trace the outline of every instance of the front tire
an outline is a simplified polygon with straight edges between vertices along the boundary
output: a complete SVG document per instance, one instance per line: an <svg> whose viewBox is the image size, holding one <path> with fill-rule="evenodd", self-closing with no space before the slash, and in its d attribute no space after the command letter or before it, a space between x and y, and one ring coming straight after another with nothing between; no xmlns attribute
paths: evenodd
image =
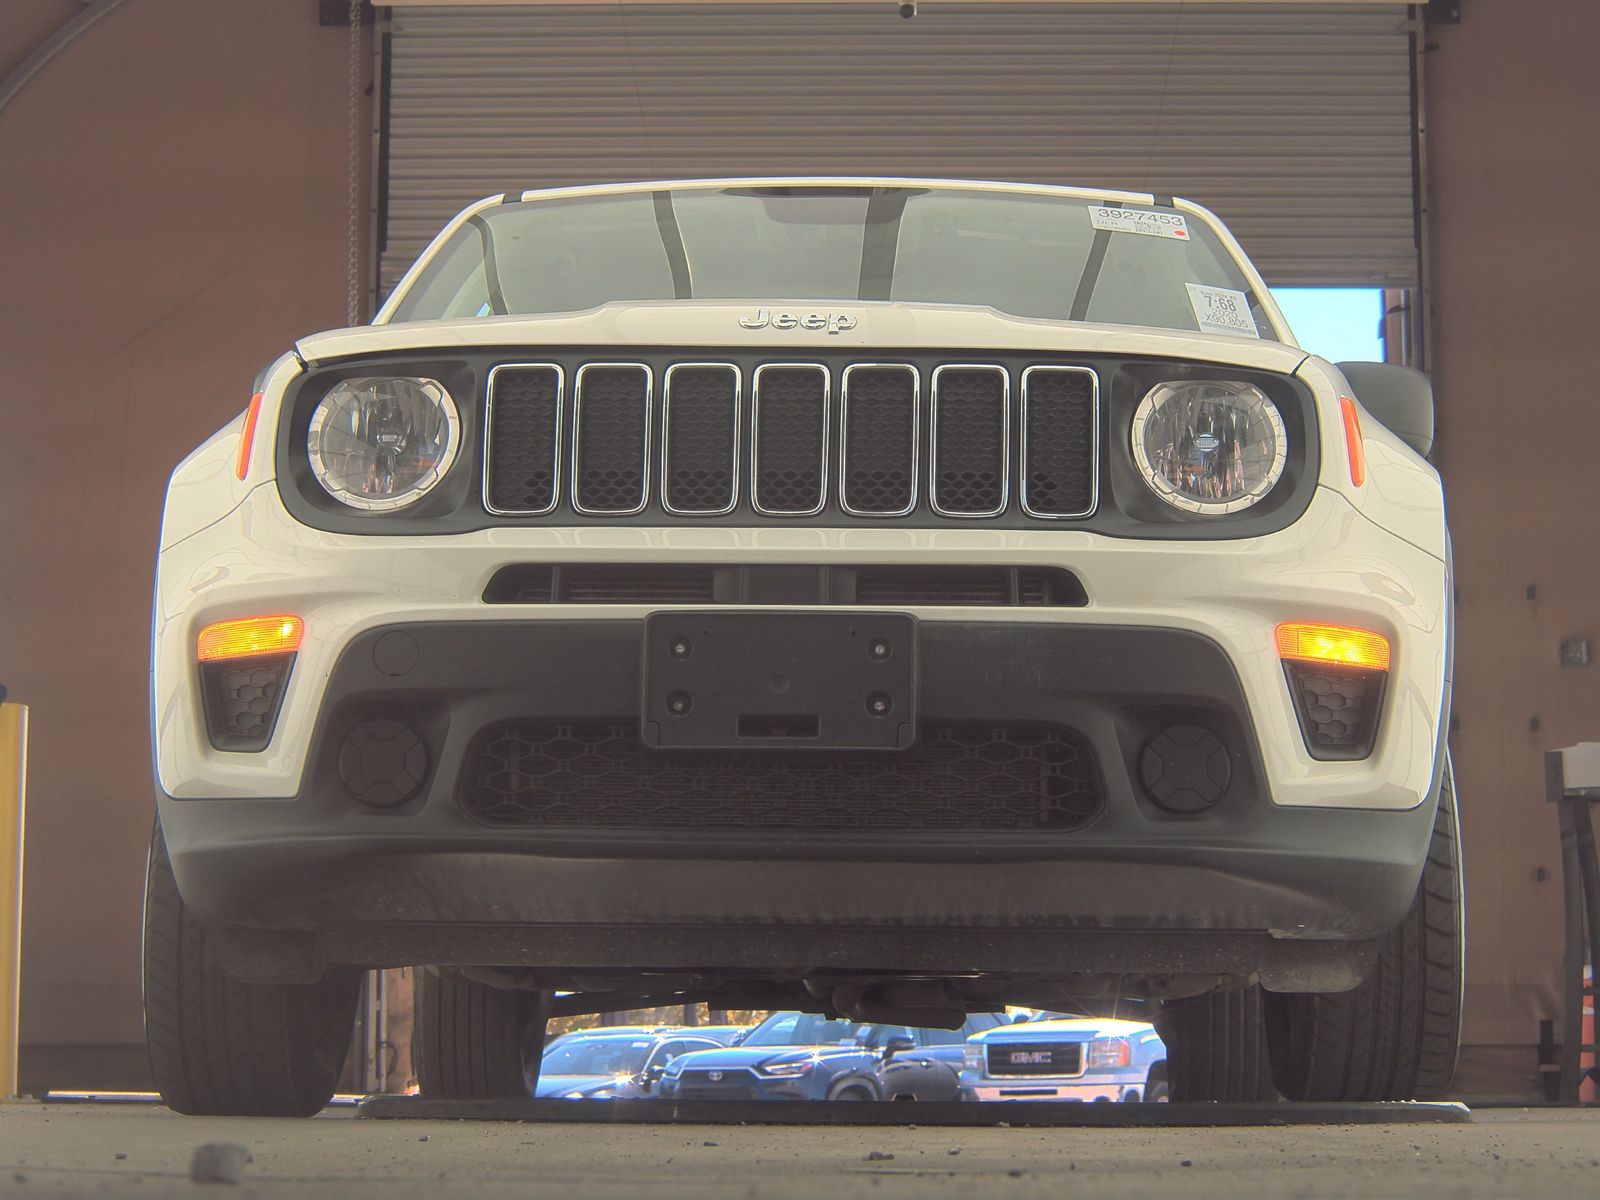
<svg viewBox="0 0 1600 1200"><path fill-rule="evenodd" d="M413 1061L420 1092L426 1097L445 1099L525 1098L532 1095L537 1083L550 1012L551 992L499 989L470 979L421 968L417 970L414 998Z"/></svg>
<svg viewBox="0 0 1600 1200"><path fill-rule="evenodd" d="M1411 907L1399 928L1384 938L1376 964L1366 980L1353 991L1334 994L1283 994L1269 997L1268 1019L1277 1085L1291 1100L1376 1101L1440 1098L1446 1094L1454 1074L1459 1047L1463 972L1463 901L1457 811L1451 765L1445 761L1437 812L1424 871Z"/></svg>
<svg viewBox="0 0 1600 1200"><path fill-rule="evenodd" d="M149 1060L158 1090L169 1107L186 1115L309 1116L324 1108L333 1095L350 1043L359 998L360 974L352 970L331 971L315 985L283 985L240 982L225 974L208 948L205 930L184 904L176 885L159 820L153 830L147 872L143 941L143 1006Z"/></svg>
<svg viewBox="0 0 1600 1200"><path fill-rule="evenodd" d="M1217 991L1182 1000L1164 1003L1155 1023L1167 1051L1167 1076L1172 1102L1265 1102L1279 1099L1272 1077L1263 1011L1263 992L1257 985L1241 991Z"/></svg>

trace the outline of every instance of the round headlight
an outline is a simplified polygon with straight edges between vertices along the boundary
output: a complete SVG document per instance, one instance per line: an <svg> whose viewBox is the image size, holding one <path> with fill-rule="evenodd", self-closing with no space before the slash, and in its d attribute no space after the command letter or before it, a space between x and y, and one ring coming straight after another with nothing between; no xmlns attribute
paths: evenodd
<svg viewBox="0 0 1600 1200"><path fill-rule="evenodd" d="M1248 383L1228 381L1163 382L1151 389L1137 408L1132 425L1132 449L1136 465L1157 495L1176 508L1195 513L1222 514L1244 510L1261 500L1282 477L1287 455L1287 434L1278 408L1260 389Z"/></svg>
<svg viewBox="0 0 1600 1200"><path fill-rule="evenodd" d="M457 408L447 389L435 379L366 377L344 380L331 389L313 412L307 434L307 449L313 476L330 495L347 506L368 510L393 510L414 503L431 490L450 469L460 446L460 423Z"/></svg>

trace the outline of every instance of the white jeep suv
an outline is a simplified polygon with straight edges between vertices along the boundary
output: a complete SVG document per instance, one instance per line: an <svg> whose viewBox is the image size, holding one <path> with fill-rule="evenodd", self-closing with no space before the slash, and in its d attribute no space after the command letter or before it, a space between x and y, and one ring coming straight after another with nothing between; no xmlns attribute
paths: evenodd
<svg viewBox="0 0 1600 1200"><path fill-rule="evenodd" d="M424 1091L441 1096L524 1095L551 1014L707 1000L715 1007L806 1008L864 1021L956 1028L969 1010L1146 1004L1169 1047L1176 1099L1405 1097L1438 1094L1453 1069L1460 1011L1460 892L1446 734L1451 650L1451 570L1426 381L1399 367L1330 364L1299 349L1264 283L1216 217L1172 196L974 182L805 178L635 184L502 195L472 205L441 232L370 325L307 336L263 372L248 409L179 465L168 489L153 620L153 727L160 794L146 905L145 1003L154 1074L172 1106L194 1113L309 1113L327 1101L342 1061L362 968L419 965L417 1065Z"/></svg>

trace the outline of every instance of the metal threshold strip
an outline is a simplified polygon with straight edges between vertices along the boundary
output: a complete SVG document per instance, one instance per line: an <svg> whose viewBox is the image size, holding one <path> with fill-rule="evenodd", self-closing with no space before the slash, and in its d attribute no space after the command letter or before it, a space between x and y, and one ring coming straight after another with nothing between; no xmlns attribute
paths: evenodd
<svg viewBox="0 0 1600 1200"><path fill-rule="evenodd" d="M487 1100L434 1100L413 1096L371 1096L359 1102L357 1117L378 1120L459 1120L570 1123L720 1125L727 1124L985 1127L1077 1127L1116 1128L1469 1123L1472 1111L1460 1103L1387 1102L1383 1103L1235 1103L1115 1104L1045 1102L870 1104L834 1102Z"/></svg>

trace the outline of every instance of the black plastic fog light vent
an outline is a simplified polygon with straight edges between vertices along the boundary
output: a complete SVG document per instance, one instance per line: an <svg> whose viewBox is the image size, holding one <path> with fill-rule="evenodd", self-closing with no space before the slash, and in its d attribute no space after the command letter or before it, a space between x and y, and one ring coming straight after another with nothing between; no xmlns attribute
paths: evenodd
<svg viewBox="0 0 1600 1200"><path fill-rule="evenodd" d="M269 744L281 706L283 695L295 658L293 653L201 664L201 681L208 735L212 746L219 750L238 752L261 752Z"/></svg>
<svg viewBox="0 0 1600 1200"><path fill-rule="evenodd" d="M1353 761L1367 758L1373 751L1387 672L1358 668L1288 662L1284 665L1309 754L1318 761Z"/></svg>
<svg viewBox="0 0 1600 1200"><path fill-rule="evenodd" d="M1196 815L1210 810L1223 798L1232 780L1233 769L1230 752L1220 737L1209 729L1194 725L1172 725L1152 737L1142 751L1139 762L1140 777L1146 793L1155 804L1170 812L1185 815Z"/></svg>
<svg viewBox="0 0 1600 1200"><path fill-rule="evenodd" d="M427 746L418 732L400 720L374 719L363 722L350 733L341 747L338 760L338 771L342 783L353 798L368 807L387 808L402 804L417 793L427 778L429 763Z"/></svg>

